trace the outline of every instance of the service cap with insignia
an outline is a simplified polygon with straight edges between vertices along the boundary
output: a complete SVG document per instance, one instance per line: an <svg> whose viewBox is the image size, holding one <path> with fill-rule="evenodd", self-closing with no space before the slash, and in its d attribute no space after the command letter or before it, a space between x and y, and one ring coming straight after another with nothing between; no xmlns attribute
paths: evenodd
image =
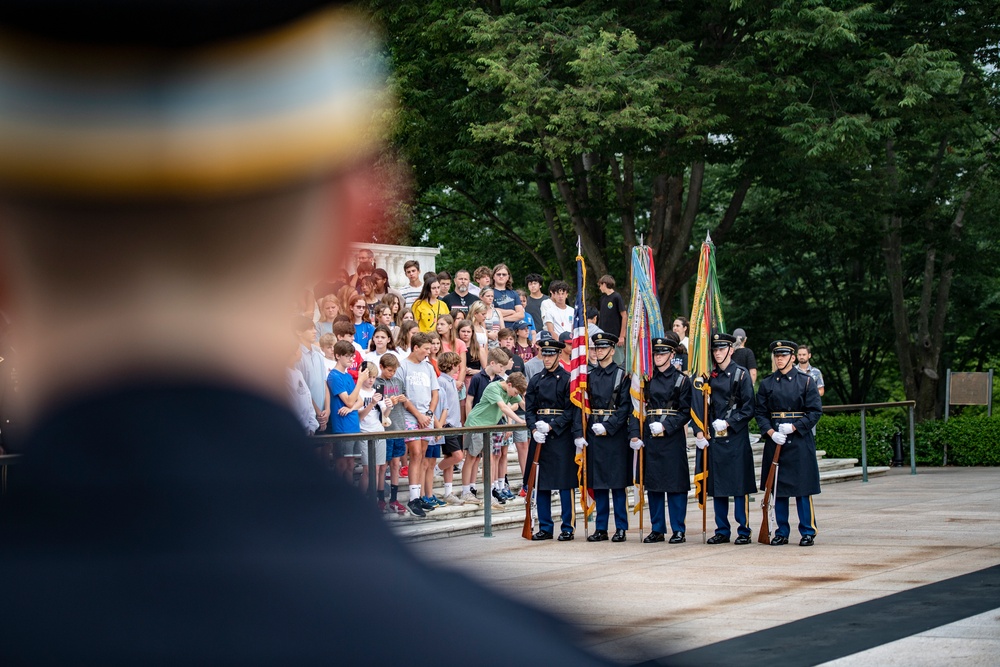
<svg viewBox="0 0 1000 667"><path fill-rule="evenodd" d="M735 344L736 340L734 336L723 332L714 332L712 336L712 349L730 347Z"/></svg>
<svg viewBox="0 0 1000 667"><path fill-rule="evenodd" d="M669 332L662 337L657 337L652 340L652 349L654 354L675 352L679 341L676 334L672 332Z"/></svg>
<svg viewBox="0 0 1000 667"><path fill-rule="evenodd" d="M796 343L786 340L776 340L770 344L769 348L771 355L790 354L788 355L794 354L797 348Z"/></svg>
<svg viewBox="0 0 1000 667"><path fill-rule="evenodd" d="M591 338L595 348L603 348L614 347L618 341L618 336L612 333L602 331L594 334Z"/></svg>
<svg viewBox="0 0 1000 667"><path fill-rule="evenodd" d="M558 354L565 347L565 343L561 341L553 339L551 336L540 338L537 344L542 356L550 356Z"/></svg>

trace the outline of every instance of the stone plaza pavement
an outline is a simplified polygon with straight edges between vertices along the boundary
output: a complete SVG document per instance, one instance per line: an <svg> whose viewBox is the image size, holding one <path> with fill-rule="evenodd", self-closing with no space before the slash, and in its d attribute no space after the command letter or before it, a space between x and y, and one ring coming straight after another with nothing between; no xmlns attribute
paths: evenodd
<svg viewBox="0 0 1000 667"><path fill-rule="evenodd" d="M635 517L626 543L586 543L581 524L574 542L526 542L517 530L501 531L491 538L470 535L413 544L413 548L430 560L459 569L506 594L555 612L581 628L580 643L622 665L663 660L663 664L758 664L741 656L761 638L780 644L785 624L798 647L788 655L773 652L765 658L771 664L829 664L1000 665L1000 587L976 583L980 591L950 594L948 579L982 571L1000 573L1000 484L999 468L927 468L914 475L905 467L865 484L856 482L826 486L815 500L818 534L815 547L799 548L793 507L791 545L702 545L701 512L691 504L687 519L687 544L641 544ZM902 590L919 597L927 584L945 588L939 625L920 626L923 600L872 610L870 606L893 601ZM826 611L851 618L857 608L857 631L827 639L824 650L812 650L809 642L822 643ZM762 512L753 502L751 523L755 539ZM463 616L487 619L489 610L463 609ZM709 506L708 531L712 535L713 519ZM876 641L863 642L861 629ZM516 648L506 648L517 665Z"/></svg>

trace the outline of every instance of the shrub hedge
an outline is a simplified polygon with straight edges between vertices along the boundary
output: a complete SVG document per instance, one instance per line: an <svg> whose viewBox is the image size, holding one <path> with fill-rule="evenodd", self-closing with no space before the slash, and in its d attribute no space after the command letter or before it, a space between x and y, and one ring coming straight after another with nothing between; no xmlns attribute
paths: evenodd
<svg viewBox="0 0 1000 667"><path fill-rule="evenodd" d="M948 464L959 466L1000 466L1000 419L983 416L958 416L947 421L931 420L917 424L915 445L917 464L921 466L942 466L945 444L948 450ZM817 426L817 449L825 450L829 458L856 458L861 460L860 414L825 414ZM898 429L902 433L904 464L909 465L909 438L905 413L888 411L866 416L869 466L888 466L892 458L892 438Z"/></svg>

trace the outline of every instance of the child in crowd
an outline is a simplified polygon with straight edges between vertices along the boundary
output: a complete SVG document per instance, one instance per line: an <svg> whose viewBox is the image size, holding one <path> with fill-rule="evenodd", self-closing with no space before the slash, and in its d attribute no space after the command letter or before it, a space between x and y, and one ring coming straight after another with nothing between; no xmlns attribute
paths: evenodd
<svg viewBox="0 0 1000 667"><path fill-rule="evenodd" d="M563 332L572 332L573 326L574 308L566 305L570 289L567 282L560 280L554 280L550 285L550 299L542 303L541 309L543 324L553 338L558 339Z"/></svg>
<svg viewBox="0 0 1000 667"><path fill-rule="evenodd" d="M436 276L425 282L418 298L413 304L411 309L421 331L427 333L434 332L438 318L449 313L448 305L438 298L440 288Z"/></svg>
<svg viewBox="0 0 1000 667"><path fill-rule="evenodd" d="M377 364L366 360L361 367L358 417L361 433L381 433L385 431L382 418L382 404L384 397L375 387L378 370ZM377 485L375 491L379 511L385 511L384 485L386 462L386 442L384 438L380 438L375 441L375 478ZM362 440L361 454L362 474L359 483L359 489L363 495L369 494L369 467L372 463L369 458L369 444L367 440Z"/></svg>
<svg viewBox="0 0 1000 667"><path fill-rule="evenodd" d="M439 379L441 398L439 405L444 405L442 420L443 428L457 428L462 426L460 403L458 392L461 365L461 358L456 352L446 351L438 355L438 365L441 372ZM438 466L442 472L444 489L443 498L446 504L459 505L464 503L453 491L454 467L463 460L462 441L461 435L445 436L442 451L443 456Z"/></svg>
<svg viewBox="0 0 1000 667"><path fill-rule="evenodd" d="M525 374L525 362L516 352L515 333L509 329L502 329L499 338L501 347L507 351L511 359L511 363L508 372ZM526 429L514 430L510 435L516 450L520 467L523 472L526 468L529 435ZM501 455L497 469L497 479L503 479L504 487L500 490L506 500L512 500L515 496L511 490L507 478L507 457ZM526 331L527 325L521 320L513 325L520 331ZM524 420L524 405L520 404L515 412Z"/></svg>
<svg viewBox="0 0 1000 667"><path fill-rule="evenodd" d="M350 311L353 318L353 322L355 329L354 340L360 347L363 351L367 348L375 328L367 318L368 314L368 310L363 296L358 294L353 294L348 301Z"/></svg>
<svg viewBox="0 0 1000 667"><path fill-rule="evenodd" d="M488 384L481 399L471 411L465 426L487 426L499 424L504 417L508 424L524 425L524 420L519 417L510 406L521 402L521 398L527 389L527 380L522 373L513 373L507 378ZM470 487L466 486L465 470L469 468L477 469L478 459L482 454L484 440L481 434L473 434L470 439L469 456L463 470L463 492L462 499L473 498ZM503 510L502 504L499 500L504 484L503 478L499 476L492 483L492 494L495 500L493 505L494 509ZM475 459L476 465L469 465Z"/></svg>
<svg viewBox="0 0 1000 667"><path fill-rule="evenodd" d="M376 309L374 324L377 327L381 325L387 327L390 331L391 335L394 337L397 325L393 316L391 308L383 302Z"/></svg>
<svg viewBox="0 0 1000 667"><path fill-rule="evenodd" d="M420 268L419 263L415 260L408 260L404 265L404 272L409 282L408 284L399 290L401 296L403 301L401 310L408 311L419 296L423 286L423 283L420 277Z"/></svg>
<svg viewBox="0 0 1000 667"><path fill-rule="evenodd" d="M534 323L535 335L539 334L544 328L541 312L541 304L549 298L542 291L542 276L536 273L530 273L525 279L528 292L525 308L526 314L530 314Z"/></svg>
<svg viewBox="0 0 1000 667"><path fill-rule="evenodd" d="M469 287L469 292L481 298L481 291L483 288L490 287L492 283L492 268L485 266L480 266L474 271L473 278L476 284Z"/></svg>
<svg viewBox="0 0 1000 667"><path fill-rule="evenodd" d="M403 307L403 303L400 297L393 293L388 293L382 300L385 305L389 307L392 315L394 325L398 326L402 319L402 314L405 309Z"/></svg>
<svg viewBox="0 0 1000 667"><path fill-rule="evenodd" d="M411 338L413 334L418 328L416 323L412 320L405 320L398 326L395 344L398 353L401 359L408 356L410 352Z"/></svg>
<svg viewBox="0 0 1000 667"><path fill-rule="evenodd" d="M363 355L365 361L370 361L377 364L383 355L388 353L393 354L397 353L390 330L384 325L379 324L375 329L369 346L369 350Z"/></svg>
<svg viewBox="0 0 1000 667"><path fill-rule="evenodd" d="M388 430L401 431L406 429L404 414L406 400L405 389L401 380L395 377L399 364L398 358L392 354L385 354L379 361L381 375L375 386L376 392L383 395L384 408L383 412L388 414L389 420ZM390 472L390 496L386 511L402 515L407 512L406 507L398 501L398 487L402 457L406 455L406 445L402 438L386 439L386 457Z"/></svg>
<svg viewBox="0 0 1000 667"><path fill-rule="evenodd" d="M300 358L295 367L301 372L310 392L311 398L314 405L320 433L326 429L330 418L330 396L326 388L326 372L322 353L316 345L314 322L308 317L304 316L295 316L293 320L293 328L300 345Z"/></svg>
<svg viewBox="0 0 1000 667"><path fill-rule="evenodd" d="M331 398L331 433L359 433L360 427L357 409L362 382L356 382L347 369L354 359L356 351L348 340L338 340L334 347L334 352L337 364L330 373L327 382ZM352 484L355 459L360 453L363 441L351 439L336 441L337 457L336 472ZM375 373L373 368L371 372L373 378Z"/></svg>
<svg viewBox="0 0 1000 667"><path fill-rule="evenodd" d="M526 363L536 356L536 349L533 342L529 338L531 333L527 321L523 321L513 326L515 337L513 351L518 356Z"/></svg>
<svg viewBox="0 0 1000 667"><path fill-rule="evenodd" d="M466 400L466 425L470 425L469 420L474 409L483 395L487 386L495 380L501 379L510 361L509 355L501 348L497 347L487 352L485 368L471 379ZM479 501L471 492L473 483L478 475L479 462L484 448L481 434L471 434L467 441L467 450L466 461L462 470L463 492L461 498L462 502L475 503Z"/></svg>
<svg viewBox="0 0 1000 667"><path fill-rule="evenodd" d="M319 427L319 425L309 389L301 372L295 367L301 358L301 346L296 344L290 356L286 376L289 405L308 435L313 435Z"/></svg>
<svg viewBox="0 0 1000 667"><path fill-rule="evenodd" d="M471 320L463 320L460 322L456 323L455 332L457 340L462 342L466 345L465 362L465 374L464 383L467 388L472 377L478 373L482 368L481 358L481 348L478 344L474 342L474 329Z"/></svg>
<svg viewBox="0 0 1000 667"><path fill-rule="evenodd" d="M350 343L354 351L352 359L348 366L348 371L352 378L357 379L361 364L363 360L363 352L359 347L355 340L355 327L350 322L334 322L334 334L338 342L343 341Z"/></svg>
<svg viewBox="0 0 1000 667"><path fill-rule="evenodd" d="M321 338L323 334L332 333L332 325L336 317L341 314L341 306L337 297L333 294L327 294L319 299L318 306L320 316L315 325L317 340Z"/></svg>
<svg viewBox="0 0 1000 667"><path fill-rule="evenodd" d="M519 288L515 291L517 293L523 308L525 308L524 312L524 316L522 320L528 327L528 337L533 343L536 335L537 327L534 316L526 310L528 303L528 296L524 289Z"/></svg>
<svg viewBox="0 0 1000 667"><path fill-rule="evenodd" d="M323 354L326 376L328 377L329 373L336 365L336 361L333 349L338 337L332 333L326 333L321 336L319 340L319 346Z"/></svg>
<svg viewBox="0 0 1000 667"><path fill-rule="evenodd" d="M364 276L359 281L359 288L360 292L363 297L367 310L365 322L374 322L375 308L381 303L380 298L375 291L376 284L375 279L371 276Z"/></svg>
<svg viewBox="0 0 1000 667"><path fill-rule="evenodd" d="M499 346L507 352L512 364L509 369L510 372L524 372L524 361L514 352L515 340L515 335L513 330L509 328L502 328L498 334L498 340Z"/></svg>
<svg viewBox="0 0 1000 667"><path fill-rule="evenodd" d="M492 288L486 287L481 292L481 303L485 305L485 311L483 317L483 323L487 336L487 346L490 348L498 346L497 335L503 326L503 322L499 312L494 306L494 292Z"/></svg>
<svg viewBox="0 0 1000 667"><path fill-rule="evenodd" d="M417 332L412 335L410 354L400 361L397 373L403 383L407 399L406 406L408 414L404 415L406 430L415 432L412 436L405 438L409 459L410 499L407 506L415 516L425 516L426 511L435 509L437 505L421 495L421 487L427 450L432 438L421 435L419 431L431 429L434 412L439 399L439 386L436 373L427 359L431 352L432 343L428 334ZM431 493L432 489L426 489L426 493Z"/></svg>

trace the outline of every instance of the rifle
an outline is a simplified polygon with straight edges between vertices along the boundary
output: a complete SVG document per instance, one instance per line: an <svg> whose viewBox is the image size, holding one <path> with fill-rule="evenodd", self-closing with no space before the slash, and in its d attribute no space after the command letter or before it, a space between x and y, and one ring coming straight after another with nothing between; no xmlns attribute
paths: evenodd
<svg viewBox="0 0 1000 667"><path fill-rule="evenodd" d="M525 539L531 540L533 526L531 510L534 503L534 495L536 491L538 470L538 460L542 444L535 441L535 451L526 477L527 483L525 502L525 518L521 536Z"/></svg>
<svg viewBox="0 0 1000 667"><path fill-rule="evenodd" d="M781 453L782 445L776 445L771 467L768 473L761 505L763 515L761 527L758 536L758 542L762 544L770 544L770 526L769 521L773 520L774 509L773 502L773 495L776 483L776 479L779 466L778 462Z"/></svg>

